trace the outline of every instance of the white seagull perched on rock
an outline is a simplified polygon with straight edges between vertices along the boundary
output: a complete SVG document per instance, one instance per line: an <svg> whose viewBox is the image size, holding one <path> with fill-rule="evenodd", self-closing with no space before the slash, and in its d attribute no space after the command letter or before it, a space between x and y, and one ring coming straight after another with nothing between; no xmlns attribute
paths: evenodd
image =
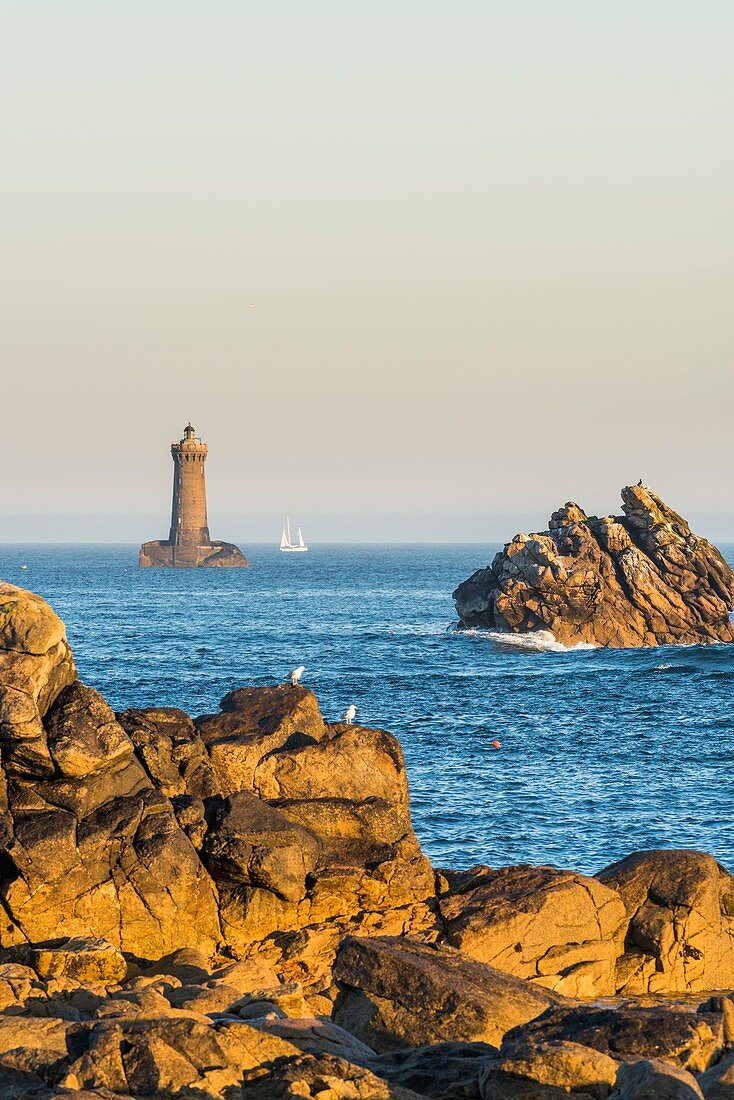
<svg viewBox="0 0 734 1100"><path fill-rule="evenodd" d="M290 679L291 684L295 686L299 682L305 671L305 665L300 665L292 670L287 678Z"/></svg>
<svg viewBox="0 0 734 1100"><path fill-rule="evenodd" d="M357 708L354 704L350 704L342 716L343 720L348 724L352 724L352 722L355 717L357 712Z"/></svg>

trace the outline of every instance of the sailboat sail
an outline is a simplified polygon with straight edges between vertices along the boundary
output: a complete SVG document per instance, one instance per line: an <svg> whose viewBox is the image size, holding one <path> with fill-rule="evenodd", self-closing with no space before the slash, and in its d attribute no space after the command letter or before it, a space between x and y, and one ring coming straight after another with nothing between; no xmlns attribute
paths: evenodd
<svg viewBox="0 0 734 1100"><path fill-rule="evenodd" d="M297 532L297 542L293 543L291 540L290 519L286 517L280 544L280 550L284 552L306 552L308 548L304 540L301 528L298 525Z"/></svg>

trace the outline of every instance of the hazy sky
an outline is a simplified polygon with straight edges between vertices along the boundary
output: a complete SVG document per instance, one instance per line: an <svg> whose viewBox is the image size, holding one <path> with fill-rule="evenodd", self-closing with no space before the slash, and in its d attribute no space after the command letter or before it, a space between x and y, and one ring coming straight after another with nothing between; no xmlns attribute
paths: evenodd
<svg viewBox="0 0 734 1100"><path fill-rule="evenodd" d="M641 476L682 511L732 513L733 84L734 7L728 2L550 0L403 2L196 0L0 0L2 273L0 333L3 458L0 486L0 542L3 516L52 514L66 536L68 514L154 516L146 537L166 536L172 466L167 447L190 417L209 445L209 498L213 535L234 515L242 538L250 515L391 513L435 517L435 535L468 537L471 513L547 513L569 497L602 514L617 507L619 486Z"/></svg>

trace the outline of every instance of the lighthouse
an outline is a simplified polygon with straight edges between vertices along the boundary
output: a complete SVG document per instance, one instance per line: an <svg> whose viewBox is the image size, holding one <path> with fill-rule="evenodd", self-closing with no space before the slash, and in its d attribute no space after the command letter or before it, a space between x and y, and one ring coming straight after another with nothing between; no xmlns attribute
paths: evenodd
<svg viewBox="0 0 734 1100"><path fill-rule="evenodd" d="M210 539L207 521L205 467L208 448L196 435L190 421L184 430L184 435L180 442L171 444L171 453L174 464L173 495L169 543L173 546L196 546L209 544Z"/></svg>
<svg viewBox="0 0 734 1100"><path fill-rule="evenodd" d="M172 443L170 448L174 466L171 522L168 540L146 542L140 547L139 562L140 567L245 567L249 563L238 547L230 543L211 540L207 517L205 465L209 447L196 435L194 428L190 422L186 425L181 440Z"/></svg>

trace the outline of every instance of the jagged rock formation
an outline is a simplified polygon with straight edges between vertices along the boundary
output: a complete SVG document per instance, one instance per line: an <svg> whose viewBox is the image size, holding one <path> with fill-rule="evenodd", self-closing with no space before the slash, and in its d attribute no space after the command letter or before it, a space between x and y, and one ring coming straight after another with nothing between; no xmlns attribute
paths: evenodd
<svg viewBox="0 0 734 1100"><path fill-rule="evenodd" d="M434 893L434 876L412 830L403 756L397 741L386 732L324 723L314 696L299 686L239 690L224 698L222 713L193 720L175 709L132 710L116 716L99 694L78 681L61 622L40 599L8 585L0 588L0 722L2 777L0 892L6 919L0 922L0 949L78 935L102 937L130 956L152 960L184 945L209 953L222 946L241 956L264 941L275 960L287 954L292 976L311 984L330 981L328 970L339 940L352 921L387 932L432 926L436 919L425 903Z"/></svg>
<svg viewBox="0 0 734 1100"><path fill-rule="evenodd" d="M591 877L546 866L433 872L412 830L403 756L396 740L386 732L324 722L314 695L300 687L243 688L226 695L219 712L194 719L174 708L131 709L117 716L97 692L79 682L61 622L40 598L8 585L0 585L0 1096L16 1098L155 1096L220 1100L306 1096L321 1100L374 1100L558 1098L728 1097L734 1080L734 1003L723 993L695 1002L696 991L734 989L734 879L709 856L695 852L641 852ZM625 999L606 1004L600 998L622 993Z"/></svg>
<svg viewBox="0 0 734 1100"><path fill-rule="evenodd" d="M516 536L492 562L458 586L453 595L462 626L520 633L546 629L562 644L588 643L601 646L621 647L734 641L734 627L728 615L734 605L734 574L717 549L706 540L691 533L688 523L648 489L639 485L623 488L623 516L599 518L587 515L571 501L552 515L547 533Z"/></svg>
<svg viewBox="0 0 734 1100"><path fill-rule="evenodd" d="M562 1002L561 998L482 963L476 962L445 946L412 942L403 938L349 938L344 940L338 954L334 971L340 990L334 1013L335 1021L377 1050L390 1050L402 1046L413 1047L446 1041L479 1041L499 1046L505 1034L513 1028L541 1016L549 1006Z"/></svg>
<svg viewBox="0 0 734 1100"><path fill-rule="evenodd" d="M625 906L619 894L595 879L550 867L519 866L495 870L478 866L466 872L447 873L448 889L439 899L440 910L446 925L448 941L466 955L565 995L578 997L611 996L617 991L617 962L623 951L623 937L627 924Z"/></svg>
<svg viewBox="0 0 734 1100"><path fill-rule="evenodd" d="M557 1041L523 1046L516 1050L505 1050L496 1059L488 1060L481 1073L481 1091L486 1100L521 1100L530 1096L548 1098L561 1097L563 1092L598 1099L608 1097L618 1076L619 1064L612 1058L596 1050L570 1042Z"/></svg>
<svg viewBox="0 0 734 1100"><path fill-rule="evenodd" d="M698 1083L704 1097L708 1100L730 1100L734 1092L734 1053L729 1053L699 1077Z"/></svg>
<svg viewBox="0 0 734 1100"><path fill-rule="evenodd" d="M618 960L616 986L621 993L684 992L734 987L734 878L710 856L691 851L637 853L599 873L598 879L622 898L626 909L625 954Z"/></svg>
<svg viewBox="0 0 734 1100"><path fill-rule="evenodd" d="M506 1033L504 1049L508 1051L549 1042L573 1042L620 1060L626 1057L648 1057L652 1054L693 1073L703 1072L716 1060L720 1052L730 1042L725 1039L722 1013L710 1010L710 1006L705 1002L689 1012L679 1005L658 1005L650 1007L624 1003L611 1006L600 1006L596 1004L562 1005L551 1009L522 1027Z"/></svg>

